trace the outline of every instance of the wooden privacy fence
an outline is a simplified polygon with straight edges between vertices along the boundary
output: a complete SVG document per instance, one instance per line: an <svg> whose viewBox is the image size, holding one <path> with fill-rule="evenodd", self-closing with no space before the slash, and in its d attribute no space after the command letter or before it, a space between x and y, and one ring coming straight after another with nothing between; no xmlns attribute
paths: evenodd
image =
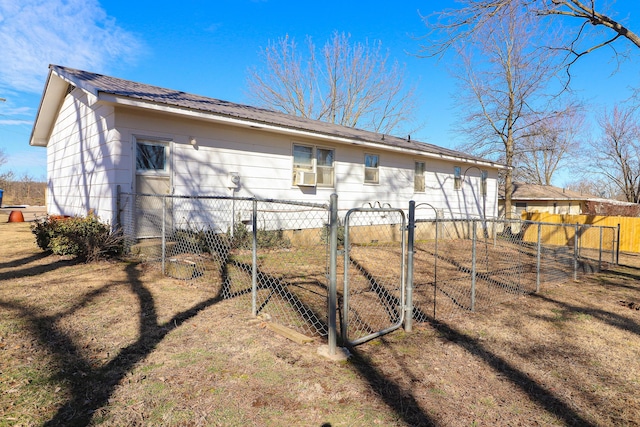
<svg viewBox="0 0 640 427"><path fill-rule="evenodd" d="M640 253L640 217L634 217L611 216L579 215L556 214L533 212L526 212L522 214L522 220L527 220L546 223L583 224L616 227L620 227L619 240L619 251ZM561 239L563 236L554 236L553 238Z"/></svg>

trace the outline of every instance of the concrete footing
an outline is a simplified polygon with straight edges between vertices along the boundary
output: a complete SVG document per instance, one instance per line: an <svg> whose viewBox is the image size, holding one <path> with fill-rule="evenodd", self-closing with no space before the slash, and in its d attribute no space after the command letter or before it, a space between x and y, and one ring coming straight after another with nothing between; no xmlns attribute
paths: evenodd
<svg viewBox="0 0 640 427"><path fill-rule="evenodd" d="M337 347L334 355L330 354L328 345L322 345L317 349L318 354L333 361L346 361L351 355L347 348L341 347Z"/></svg>

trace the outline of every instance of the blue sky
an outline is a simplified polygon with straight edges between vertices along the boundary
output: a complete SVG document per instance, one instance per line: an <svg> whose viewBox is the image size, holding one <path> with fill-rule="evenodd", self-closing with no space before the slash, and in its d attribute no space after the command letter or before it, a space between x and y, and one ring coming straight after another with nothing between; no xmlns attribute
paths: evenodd
<svg viewBox="0 0 640 427"><path fill-rule="evenodd" d="M456 109L451 97L457 86L446 70L452 62L446 57L441 61L417 57L421 41L414 38L427 33L419 15L424 15L453 2L422 0L356 2L327 0L320 2L277 0L150 1L92 0L0 0L0 97L7 100L0 103L0 146L8 157L8 162L0 168L0 172L11 170L18 175L44 180L46 176L46 149L27 145L50 63L81 69L240 103L247 103L246 84L247 68L260 64L259 51L270 41L288 34L301 44L308 34L320 46L335 30L350 33L352 41L380 40L391 56L406 66L406 81L417 86L419 111L416 119L424 126L411 138L448 147L456 145L456 136L451 131ZM626 100L630 95L629 86L638 86L640 48L631 51L636 58L623 63L619 71L611 76L617 67L606 52L586 57L574 69L574 87L582 97L587 99L592 110ZM640 7L635 0L618 0L614 8L624 17L629 16L630 28L640 31Z"/></svg>

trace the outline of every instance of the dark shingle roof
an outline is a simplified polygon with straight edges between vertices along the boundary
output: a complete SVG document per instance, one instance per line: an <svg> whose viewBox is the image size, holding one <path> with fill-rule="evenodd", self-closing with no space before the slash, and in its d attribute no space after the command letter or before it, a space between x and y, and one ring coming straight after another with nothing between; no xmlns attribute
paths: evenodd
<svg viewBox="0 0 640 427"><path fill-rule="evenodd" d="M214 115L251 121L257 124L274 125L282 127L359 141L443 156L452 157L474 162L480 162L492 164L496 167L503 166L486 159L431 144L376 133L334 124L304 118L262 108L239 104L165 88L130 81L90 72L59 66L53 64L50 68L58 74L73 82L82 83L85 89L87 85L96 91L95 96L100 92L143 101L207 113Z"/></svg>

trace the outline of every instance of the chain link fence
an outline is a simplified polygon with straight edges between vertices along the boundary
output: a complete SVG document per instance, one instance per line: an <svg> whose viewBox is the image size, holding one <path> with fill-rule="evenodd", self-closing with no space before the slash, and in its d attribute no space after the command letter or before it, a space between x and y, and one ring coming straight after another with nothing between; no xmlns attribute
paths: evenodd
<svg viewBox="0 0 640 427"><path fill-rule="evenodd" d="M515 296L539 291L545 285L564 282L604 268L617 261L618 228L581 224L559 224L497 219L446 219L435 209L419 209L411 202L408 211L381 206L353 209L340 219L337 212L337 196L333 195L330 204L224 197L197 197L120 193L118 200L119 224L123 229L130 253L162 271L166 276L208 289L218 297L241 299L252 311L308 336L328 337L330 353L334 354L339 332L344 344L356 345L400 327L411 330L412 321L425 322L434 319L445 319L488 308Z"/></svg>
<svg viewBox="0 0 640 427"><path fill-rule="evenodd" d="M344 341L354 345L385 333L401 326L404 319L405 295L406 248L405 240L406 220L403 210L387 208L382 209L353 209L346 213L344 232L344 284L342 298L342 335Z"/></svg>
<svg viewBox="0 0 640 427"><path fill-rule="evenodd" d="M413 317L416 321L426 321L432 318L444 319L472 311L478 311L501 303L515 296L539 291L541 286L578 279L581 275L599 271L616 261L617 228L613 227L603 227L581 224L568 225L515 220L441 219L419 219L415 221L413 260L410 264L413 287L412 295Z"/></svg>
<svg viewBox="0 0 640 427"><path fill-rule="evenodd" d="M326 228L329 221L327 205L245 198L168 196L120 193L120 219L130 253L162 271L167 276L209 289L222 299L241 298L251 305L253 314L260 314L276 322L309 336L325 336L327 332L327 296L328 242Z"/></svg>

